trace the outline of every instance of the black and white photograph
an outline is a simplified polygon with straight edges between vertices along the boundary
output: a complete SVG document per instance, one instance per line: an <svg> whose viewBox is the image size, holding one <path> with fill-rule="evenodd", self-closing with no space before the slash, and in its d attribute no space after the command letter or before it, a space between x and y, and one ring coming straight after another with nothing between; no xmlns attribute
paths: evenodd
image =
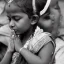
<svg viewBox="0 0 64 64"><path fill-rule="evenodd" d="M0 0L0 64L64 64L64 0Z"/></svg>

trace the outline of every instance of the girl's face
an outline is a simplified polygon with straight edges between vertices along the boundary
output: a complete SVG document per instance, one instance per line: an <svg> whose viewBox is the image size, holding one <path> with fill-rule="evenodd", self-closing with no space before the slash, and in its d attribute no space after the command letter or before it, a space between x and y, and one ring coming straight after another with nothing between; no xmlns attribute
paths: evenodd
<svg viewBox="0 0 64 64"><path fill-rule="evenodd" d="M39 24L41 28L43 27L47 28L51 26L52 24L51 19L50 21L50 16L48 14L44 14L44 15L40 17Z"/></svg>
<svg viewBox="0 0 64 64"><path fill-rule="evenodd" d="M58 26L60 18L60 12L56 6L54 8L50 8L50 13L47 17L47 14L45 17L45 15L40 18L39 23L42 28L44 27L45 29L49 30L50 28L51 31Z"/></svg>
<svg viewBox="0 0 64 64"><path fill-rule="evenodd" d="M27 31L29 28L31 24L30 25L30 20L27 14L19 12L17 13L11 13L11 17L10 26L14 31L15 29L16 34L21 34Z"/></svg>

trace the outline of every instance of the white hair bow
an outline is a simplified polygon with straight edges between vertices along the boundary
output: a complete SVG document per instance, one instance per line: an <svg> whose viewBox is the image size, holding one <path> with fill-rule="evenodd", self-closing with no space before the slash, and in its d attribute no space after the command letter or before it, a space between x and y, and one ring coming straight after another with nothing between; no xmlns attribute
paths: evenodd
<svg viewBox="0 0 64 64"><path fill-rule="evenodd" d="M9 0L8 3L9 6L13 1L14 0Z"/></svg>
<svg viewBox="0 0 64 64"><path fill-rule="evenodd" d="M47 10L51 2L51 0L47 0L46 5L45 5L43 10L40 11L40 15L43 15ZM32 4L34 13L36 13L37 9L36 8L35 0L32 0Z"/></svg>
<svg viewBox="0 0 64 64"><path fill-rule="evenodd" d="M46 5L45 5L43 10L41 12L40 10L40 15L43 15L47 10L50 5L51 1L52 0L47 0Z"/></svg>

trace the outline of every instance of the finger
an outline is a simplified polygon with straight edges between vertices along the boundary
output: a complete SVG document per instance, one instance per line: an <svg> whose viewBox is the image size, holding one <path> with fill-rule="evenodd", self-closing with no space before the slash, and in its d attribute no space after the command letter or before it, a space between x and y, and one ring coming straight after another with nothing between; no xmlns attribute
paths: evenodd
<svg viewBox="0 0 64 64"><path fill-rule="evenodd" d="M11 37L6 37L6 39L8 43L9 44L14 42L13 39L9 38Z"/></svg>

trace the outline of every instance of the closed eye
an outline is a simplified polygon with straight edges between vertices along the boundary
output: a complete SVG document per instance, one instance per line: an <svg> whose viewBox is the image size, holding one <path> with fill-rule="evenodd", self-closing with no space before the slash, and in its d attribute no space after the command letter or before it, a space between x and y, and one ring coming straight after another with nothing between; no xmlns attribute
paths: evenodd
<svg viewBox="0 0 64 64"><path fill-rule="evenodd" d="M50 14L45 14L44 16L43 14L43 19L49 20L50 18Z"/></svg>
<svg viewBox="0 0 64 64"><path fill-rule="evenodd" d="M16 21L18 21L22 18L19 16L12 16L12 19Z"/></svg>
<svg viewBox="0 0 64 64"><path fill-rule="evenodd" d="M45 16L44 19L49 20L50 18L50 16Z"/></svg>

